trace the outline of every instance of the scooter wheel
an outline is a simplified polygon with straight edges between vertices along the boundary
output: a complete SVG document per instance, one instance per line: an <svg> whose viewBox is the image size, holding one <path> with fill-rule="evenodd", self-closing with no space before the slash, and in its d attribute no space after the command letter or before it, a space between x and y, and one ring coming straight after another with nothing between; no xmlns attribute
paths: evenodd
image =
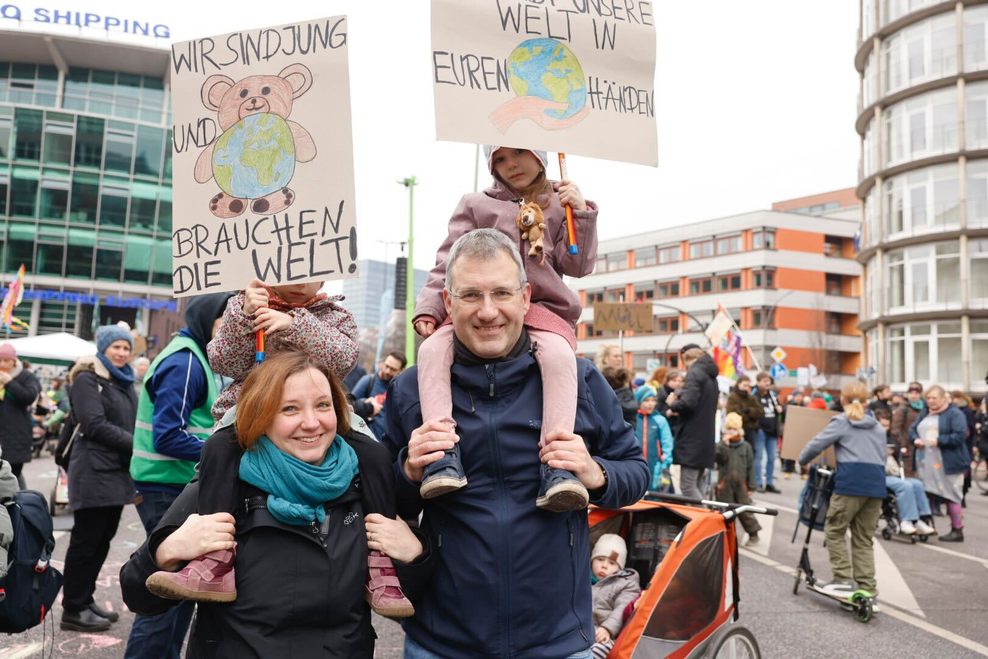
<svg viewBox="0 0 988 659"><path fill-rule="evenodd" d="M929 538L929 536L927 535L921 535L920 538L921 542L925 543L928 542Z"/></svg>
<svg viewBox="0 0 988 659"><path fill-rule="evenodd" d="M911 544L915 544L916 542L916 536L914 535L910 535L909 538Z"/></svg>
<svg viewBox="0 0 988 659"><path fill-rule="evenodd" d="M870 621L874 615L873 605L871 599L859 593L855 593L851 598L851 602L854 607L854 611L856 618L859 622L866 623Z"/></svg>
<svg viewBox="0 0 988 659"><path fill-rule="evenodd" d="M891 535L890 531L886 528L883 528L881 532L882 537L887 541L891 539Z"/></svg>

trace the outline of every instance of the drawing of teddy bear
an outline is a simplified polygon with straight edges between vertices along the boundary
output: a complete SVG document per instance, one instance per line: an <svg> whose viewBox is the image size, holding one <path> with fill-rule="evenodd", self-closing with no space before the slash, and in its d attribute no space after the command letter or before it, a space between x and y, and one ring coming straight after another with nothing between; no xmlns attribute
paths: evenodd
<svg viewBox="0 0 988 659"><path fill-rule="evenodd" d="M286 67L277 75L253 75L236 82L227 76L219 74L210 76L201 87L201 96L204 106L216 111L221 135L201 152L195 164L194 179L204 184L213 178L221 191L209 200L209 209L213 215L220 218L236 217L248 209L257 214L274 213L291 206L295 194L288 186L293 176L296 162L309 162L316 156L316 148L310 133L296 122L288 120L295 100L309 90L313 81L312 72L302 64L293 64Z"/></svg>
<svg viewBox="0 0 988 659"><path fill-rule="evenodd" d="M522 206L516 219L516 223L521 233L521 238L530 242L529 256L542 256L542 264L545 260L543 235L546 229L542 208L535 202L528 202Z"/></svg>

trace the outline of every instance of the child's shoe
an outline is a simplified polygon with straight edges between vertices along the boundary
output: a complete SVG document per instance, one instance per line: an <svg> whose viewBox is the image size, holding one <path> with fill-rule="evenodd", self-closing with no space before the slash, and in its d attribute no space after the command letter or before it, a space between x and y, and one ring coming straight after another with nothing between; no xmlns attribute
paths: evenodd
<svg viewBox="0 0 988 659"><path fill-rule="evenodd" d="M459 447L457 443L453 448L445 452L444 456L437 461L425 467L423 479L420 488L420 496L424 499L431 499L463 488L468 482L460 458Z"/></svg>
<svg viewBox="0 0 988 659"><path fill-rule="evenodd" d="M379 551L370 550L368 557L369 580L366 586L365 598L375 613L390 618L405 618L414 615L414 608L410 601L406 598L402 590L391 559Z"/></svg>
<svg viewBox="0 0 988 659"><path fill-rule="evenodd" d="M179 572L158 571L150 575L146 581L148 590L158 596L168 599L188 600L208 602L233 602L237 597L235 582L234 562L236 553L234 549L215 551L204 555L190 562Z"/></svg>
<svg viewBox="0 0 988 659"><path fill-rule="evenodd" d="M541 479L539 491L536 503L536 507L552 512L565 512L581 510L587 507L589 502L589 495L585 486L569 471L551 468L543 463L541 467Z"/></svg>

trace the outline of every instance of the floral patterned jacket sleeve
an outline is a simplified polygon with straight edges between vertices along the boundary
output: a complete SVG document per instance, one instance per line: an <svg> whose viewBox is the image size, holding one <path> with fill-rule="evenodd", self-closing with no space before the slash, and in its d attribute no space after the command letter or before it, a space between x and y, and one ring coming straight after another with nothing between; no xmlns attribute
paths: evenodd
<svg viewBox="0 0 988 659"><path fill-rule="evenodd" d="M351 313L338 304L343 296L332 296L304 308L297 308L289 312L293 317L292 327L267 336L266 348L269 353L281 352L288 346L303 350L321 363L325 364L342 380L352 368L358 356L357 328ZM213 408L213 415L217 418L235 402L240 385L255 364L255 337L252 318L243 312L244 296L242 292L231 298L224 313L222 326L206 349L211 367L215 373L234 379L234 384L222 393Z"/></svg>

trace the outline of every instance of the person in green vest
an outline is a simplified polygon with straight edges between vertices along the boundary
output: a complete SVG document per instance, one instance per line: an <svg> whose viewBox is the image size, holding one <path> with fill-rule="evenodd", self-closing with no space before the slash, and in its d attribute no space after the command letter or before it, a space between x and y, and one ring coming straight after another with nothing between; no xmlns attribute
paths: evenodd
<svg viewBox="0 0 988 659"><path fill-rule="evenodd" d="M186 327L178 332L149 366L140 389L130 472L138 491L137 510L148 535L155 528L166 511L193 477L205 439L211 434L213 423L211 408L222 389L220 378L211 371L205 347L218 330L230 293L218 293L194 297L187 304L184 316ZM194 609L194 602L186 602L158 616L135 616L125 653L126 659L147 658L178 658Z"/></svg>

